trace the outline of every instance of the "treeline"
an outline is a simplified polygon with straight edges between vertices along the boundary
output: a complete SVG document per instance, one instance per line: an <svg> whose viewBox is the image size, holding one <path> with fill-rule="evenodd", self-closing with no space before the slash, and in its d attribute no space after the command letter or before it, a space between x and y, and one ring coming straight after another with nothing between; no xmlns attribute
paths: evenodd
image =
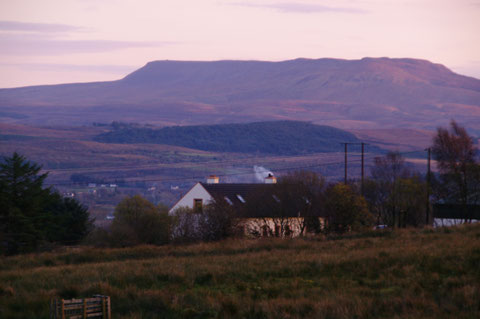
<svg viewBox="0 0 480 319"><path fill-rule="evenodd" d="M243 124L204 125L192 126L179 126L156 129L135 125L116 123L112 124L113 130L99 135L95 138L97 141L111 143L148 143L173 145L208 151L273 154L278 155L294 155L321 152L337 152L340 142L360 142L353 134L343 130L327 126L321 126L305 122L291 121L275 121L273 122L262 122ZM379 151L375 147L370 151Z"/></svg>

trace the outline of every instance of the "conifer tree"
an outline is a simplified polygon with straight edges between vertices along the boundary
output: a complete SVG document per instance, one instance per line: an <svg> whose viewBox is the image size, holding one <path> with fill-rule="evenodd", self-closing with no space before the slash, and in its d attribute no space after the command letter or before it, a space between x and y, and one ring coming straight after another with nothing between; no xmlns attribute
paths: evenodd
<svg viewBox="0 0 480 319"><path fill-rule="evenodd" d="M5 158L4 163L0 163L0 230L3 250L8 254L12 254L35 249L42 238L43 238L44 224L48 222L48 218L43 210L43 207L50 194L50 189L43 189L42 186L47 174L39 174L41 167L33 163L28 162L24 157L16 153L10 158Z"/></svg>
<svg viewBox="0 0 480 319"><path fill-rule="evenodd" d="M5 157L0 164L0 254L15 254L24 252L35 251L42 242L57 242L63 244L75 243L82 239L89 231L92 225L87 209L73 199L64 199L50 188L43 188L43 184L48 174L46 173L40 174L41 166L28 161L22 156L15 152L11 157Z"/></svg>

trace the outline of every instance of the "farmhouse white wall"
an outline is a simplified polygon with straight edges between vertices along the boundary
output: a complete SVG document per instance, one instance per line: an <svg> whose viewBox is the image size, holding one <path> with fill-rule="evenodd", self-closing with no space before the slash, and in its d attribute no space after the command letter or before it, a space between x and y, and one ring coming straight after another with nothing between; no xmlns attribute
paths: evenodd
<svg viewBox="0 0 480 319"><path fill-rule="evenodd" d="M205 205L209 203L212 199L212 197L205 189L200 183L198 183L189 191L170 209L169 214L171 214L177 209L181 207L184 207L193 208L193 200L196 199L202 199L203 201L203 205Z"/></svg>

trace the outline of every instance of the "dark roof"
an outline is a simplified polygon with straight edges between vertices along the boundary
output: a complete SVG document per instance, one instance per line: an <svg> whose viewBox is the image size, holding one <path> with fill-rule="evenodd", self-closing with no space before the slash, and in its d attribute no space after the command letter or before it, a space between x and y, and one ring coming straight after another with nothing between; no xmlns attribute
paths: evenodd
<svg viewBox="0 0 480 319"><path fill-rule="evenodd" d="M223 198L230 204L231 204L240 216L246 218L273 217L275 216L275 207L278 207L278 197L276 200L274 194L269 192L276 184L235 184L231 183L223 184L217 184L199 183L215 198ZM267 197L261 200L263 208L249 205L249 200L253 197L257 202L259 198L254 197L258 195ZM283 211L284 217L297 217L299 212L289 212Z"/></svg>
<svg viewBox="0 0 480 319"><path fill-rule="evenodd" d="M237 194L246 201L253 195L258 192L262 191L267 188L271 188L274 184L235 183L224 183L214 184L204 183L200 183L213 197L228 198L232 203L235 206L244 204Z"/></svg>

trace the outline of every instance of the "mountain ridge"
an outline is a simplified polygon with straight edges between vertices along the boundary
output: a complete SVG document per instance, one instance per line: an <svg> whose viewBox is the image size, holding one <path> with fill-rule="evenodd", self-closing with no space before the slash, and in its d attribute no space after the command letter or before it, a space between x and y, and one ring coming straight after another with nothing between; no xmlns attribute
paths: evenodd
<svg viewBox="0 0 480 319"><path fill-rule="evenodd" d="M430 129L446 124L453 118L468 127L479 130L475 123L480 122L480 80L454 73L443 65L417 59L365 58L357 60L299 58L299 59L274 62L251 60L247 61L225 60L205 62L201 61L152 61L121 79L114 81L27 87L10 89L0 89L0 107L6 112L15 112L29 116L29 119L8 118L8 122L23 123L37 123L47 120L50 125L61 121L54 111L63 112L69 124L85 124L92 120L123 120L160 125L185 125L291 119L338 127L363 128L404 127ZM38 107L51 117L39 114Z"/></svg>

